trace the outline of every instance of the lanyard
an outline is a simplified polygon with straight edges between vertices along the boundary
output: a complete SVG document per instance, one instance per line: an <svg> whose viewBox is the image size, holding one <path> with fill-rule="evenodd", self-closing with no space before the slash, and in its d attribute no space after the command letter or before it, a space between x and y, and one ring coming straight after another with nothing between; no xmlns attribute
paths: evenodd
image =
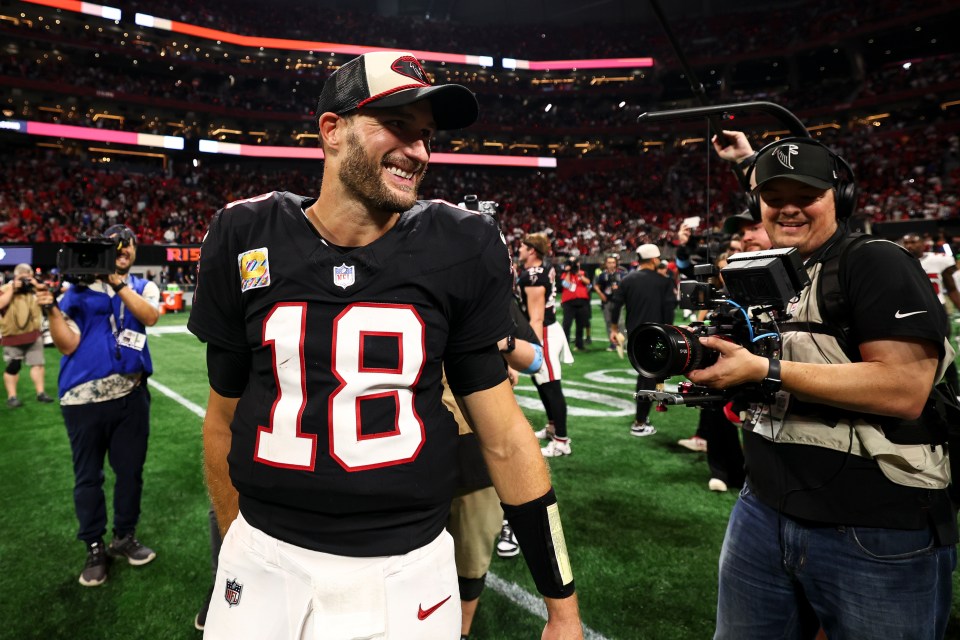
<svg viewBox="0 0 960 640"><path fill-rule="evenodd" d="M121 300L120 304L119 317L115 315L112 304L114 296L110 296L111 313L109 317L111 328L115 338L115 356L117 360L121 359L120 333L123 328L125 313L125 305Z"/></svg>

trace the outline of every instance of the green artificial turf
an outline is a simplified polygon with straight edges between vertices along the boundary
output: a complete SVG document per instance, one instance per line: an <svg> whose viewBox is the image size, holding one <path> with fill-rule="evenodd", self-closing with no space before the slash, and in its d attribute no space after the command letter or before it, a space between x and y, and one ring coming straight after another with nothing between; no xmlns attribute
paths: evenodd
<svg viewBox="0 0 960 640"><path fill-rule="evenodd" d="M574 455L550 461L576 580L584 623L593 631L609 639L700 639L712 636L715 612L717 561L726 521L736 495L709 492L706 456L677 447L676 441L695 432L697 410L677 408L650 416L659 433L643 439L629 435L634 375L628 363L607 350L599 310L594 310L593 343L562 371L570 409L569 428ZM34 403L26 375L19 385L26 406L14 411L0 404L0 638L144 639L149 638L199 638L192 621L210 585L207 501L202 481L200 417L154 387L150 441L138 537L158 552L157 560L141 568L115 562L103 587L85 589L76 582L84 560L84 547L75 538L70 450L58 406ZM150 336L156 382L203 408L207 395L203 347L190 334L164 333ZM471 638L504 640L538 638L544 622L500 593L488 589L482 597ZM494 557L491 572L535 595L523 560ZM545 418L530 383L523 381L517 392L534 426L541 427ZM48 393L55 394L59 358L54 349L46 349ZM183 326L185 314L163 316L158 327ZM960 621L956 620L959 599L956 595L949 637L960 637ZM108 466L108 500L113 478Z"/></svg>

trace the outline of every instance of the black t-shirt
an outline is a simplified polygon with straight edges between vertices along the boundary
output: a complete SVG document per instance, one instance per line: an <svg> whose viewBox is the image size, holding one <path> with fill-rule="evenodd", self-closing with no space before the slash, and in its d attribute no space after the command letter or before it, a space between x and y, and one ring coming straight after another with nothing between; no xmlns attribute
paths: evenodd
<svg viewBox="0 0 960 640"><path fill-rule="evenodd" d="M677 302L672 279L665 277L651 269L639 269L626 275L618 288L611 293L610 321L619 323L621 307L626 306L626 327L628 336L642 323L657 323L668 324L672 323Z"/></svg>
<svg viewBox="0 0 960 640"><path fill-rule="evenodd" d="M756 433L744 431L744 451L751 488L763 502L796 518L823 523L922 530L938 517L932 512L937 502L946 499L945 493L903 486L888 480L873 460L821 447L771 441ZM851 340L855 346L868 340L910 338L926 339L937 347L942 358L947 318L918 262L893 243L877 240L869 241L849 252L844 265L841 284L850 310Z"/></svg>
<svg viewBox="0 0 960 640"><path fill-rule="evenodd" d="M521 306L525 314L529 317L526 289L534 287L543 287L545 291L545 305L543 325L545 327L553 324L556 320L555 310L556 292L556 271L552 263L545 262L538 266L523 269L519 275L517 284L521 297Z"/></svg>
<svg viewBox="0 0 960 640"><path fill-rule="evenodd" d="M240 495L240 509L253 525L278 538L306 548L349 556L402 555L434 539L444 526L454 486L458 427L441 401L441 366L445 356L482 350L512 332L509 258L502 237L490 218L441 203L419 202L386 234L367 246L344 250L327 245L306 218L303 211L315 200L287 193L275 192L229 205L215 215L202 248L198 287L188 328L200 338L228 349L251 352L251 374L231 425L230 476Z"/></svg>

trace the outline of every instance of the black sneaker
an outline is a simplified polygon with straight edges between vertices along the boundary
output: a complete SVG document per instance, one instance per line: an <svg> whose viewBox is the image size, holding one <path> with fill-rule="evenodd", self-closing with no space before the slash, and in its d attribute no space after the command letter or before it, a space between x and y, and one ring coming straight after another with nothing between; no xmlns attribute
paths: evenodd
<svg viewBox="0 0 960 640"><path fill-rule="evenodd" d="M107 549L107 553L113 557L125 557L131 565L138 566L146 564L150 562L156 557L156 553L151 549L143 545L135 538L134 534L131 533L121 538L114 538Z"/></svg>
<svg viewBox="0 0 960 640"><path fill-rule="evenodd" d="M499 557L505 558L517 556L520 552L520 548L516 537L510 525L507 520L503 520L501 532L498 540L496 544L496 551Z"/></svg>
<svg viewBox="0 0 960 640"><path fill-rule="evenodd" d="M80 584L88 587L99 586L105 582L107 575L107 570L108 558L105 552L104 543L99 541L88 545L88 552L84 568L79 578Z"/></svg>
<svg viewBox="0 0 960 640"><path fill-rule="evenodd" d="M51 403L55 400L44 392L42 392L37 394L36 398L37 402L44 403Z"/></svg>
<svg viewBox="0 0 960 640"><path fill-rule="evenodd" d="M195 617L194 625L197 630L204 630L205 623L213 593L214 586L211 585L203 605L202 607Z"/></svg>
<svg viewBox="0 0 960 640"><path fill-rule="evenodd" d="M18 408L23 406L23 403L15 396L13 396L8 398L6 403L9 408Z"/></svg>

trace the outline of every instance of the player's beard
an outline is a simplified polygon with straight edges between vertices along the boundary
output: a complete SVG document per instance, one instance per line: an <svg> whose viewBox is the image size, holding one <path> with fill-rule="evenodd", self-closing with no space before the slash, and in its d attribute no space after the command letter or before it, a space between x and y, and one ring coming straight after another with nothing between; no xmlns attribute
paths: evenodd
<svg viewBox="0 0 960 640"><path fill-rule="evenodd" d="M349 132L347 136L347 149L340 166L339 177L345 188L374 209L389 213L406 211L415 205L419 186L425 174L425 169L417 173L414 183L410 190L400 194L386 185L382 174L384 164L391 156L386 156L379 162L369 158L354 132ZM392 163L402 167L407 163L403 160Z"/></svg>

